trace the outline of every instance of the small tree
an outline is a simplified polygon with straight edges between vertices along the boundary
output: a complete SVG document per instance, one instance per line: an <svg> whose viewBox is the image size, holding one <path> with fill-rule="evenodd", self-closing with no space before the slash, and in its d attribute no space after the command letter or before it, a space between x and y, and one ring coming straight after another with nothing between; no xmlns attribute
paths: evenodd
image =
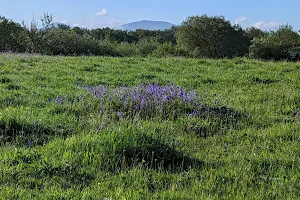
<svg viewBox="0 0 300 200"><path fill-rule="evenodd" d="M42 22L43 29L47 30L53 28L53 23L54 17L53 15L48 13L43 13L45 14L41 17L40 21Z"/></svg>
<svg viewBox="0 0 300 200"><path fill-rule="evenodd" d="M206 14L201 16L196 16L188 17L187 20L182 23L180 27L178 27L176 32L177 38L177 43L181 46L194 53L195 57L199 57L220 58L225 57L244 56L248 52L248 48L250 44L250 40L246 37L245 33L239 26L233 27L230 22L226 20L223 16L219 16L209 17Z"/></svg>
<svg viewBox="0 0 300 200"><path fill-rule="evenodd" d="M27 35L25 29L19 24L0 16L0 51L4 51L23 52L28 51L28 47L30 46L30 40Z"/></svg>
<svg viewBox="0 0 300 200"><path fill-rule="evenodd" d="M48 31L47 31L45 35L43 37L43 43L40 47L39 52L50 55L74 55L78 53L80 39L81 39L79 35L74 32L70 30L53 29Z"/></svg>
<svg viewBox="0 0 300 200"><path fill-rule="evenodd" d="M71 28L70 26L65 24L60 23L57 25L57 29L68 30L72 29Z"/></svg>
<svg viewBox="0 0 300 200"><path fill-rule="evenodd" d="M26 29L27 34L30 39L31 43L31 48L30 46L31 52L41 52L41 48L43 45L43 38L46 33L53 28L53 22L54 16L51 15L53 14L44 13L44 14L40 19L40 20L42 23L42 28L39 24L38 21L35 20L33 16L33 18L29 26L23 20L22 24L24 29Z"/></svg>
<svg viewBox="0 0 300 200"><path fill-rule="evenodd" d="M257 38L262 37L266 35L266 33L260 29L254 27L250 27L245 30L247 36L252 40L255 38Z"/></svg>

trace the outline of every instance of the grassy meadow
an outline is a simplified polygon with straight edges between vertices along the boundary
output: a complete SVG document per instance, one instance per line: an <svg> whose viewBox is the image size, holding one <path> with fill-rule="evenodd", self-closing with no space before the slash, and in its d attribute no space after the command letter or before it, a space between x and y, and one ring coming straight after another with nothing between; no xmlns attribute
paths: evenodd
<svg viewBox="0 0 300 200"><path fill-rule="evenodd" d="M270 62L243 59L221 60L170 58L122 58L100 57L54 57L19 54L0 54L0 199L161 199L300 199L300 63Z"/></svg>

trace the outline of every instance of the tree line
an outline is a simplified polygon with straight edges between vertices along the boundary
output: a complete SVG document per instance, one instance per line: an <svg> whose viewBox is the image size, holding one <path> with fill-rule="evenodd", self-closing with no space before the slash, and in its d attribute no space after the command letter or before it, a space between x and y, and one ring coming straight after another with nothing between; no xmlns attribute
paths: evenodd
<svg viewBox="0 0 300 200"><path fill-rule="evenodd" d="M174 27L168 30L162 30L152 31L139 29L135 31L125 31L106 28L88 29L76 27L71 28L70 26L62 24L53 24L53 16L46 13L40 18L41 26L34 20L28 25L23 22L20 24L6 18L0 16L0 52L35 53L50 55L93 55L116 56L152 56L159 57L176 56L202 58L222 58L245 57L273 60L288 60L293 61L300 60L300 36L298 32L294 31L292 26L288 25L281 26L272 31L263 31L254 27L244 29L239 25L233 25L222 16L209 16L205 15L188 17L180 26Z"/></svg>

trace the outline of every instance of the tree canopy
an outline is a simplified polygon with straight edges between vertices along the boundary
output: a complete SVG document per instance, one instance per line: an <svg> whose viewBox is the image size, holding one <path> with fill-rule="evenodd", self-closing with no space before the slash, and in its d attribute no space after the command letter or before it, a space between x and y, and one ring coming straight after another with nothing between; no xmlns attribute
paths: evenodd
<svg viewBox="0 0 300 200"><path fill-rule="evenodd" d="M237 26L233 27L230 22L226 20L223 16L216 16L210 17L206 15L200 16L192 16L187 18L181 25L177 30L177 43L190 51L193 51L196 57L202 57L215 58L240 56L244 56L248 51L248 47L251 41L246 36L245 32L241 28Z"/></svg>
<svg viewBox="0 0 300 200"><path fill-rule="evenodd" d="M233 25L222 16L210 16L204 15L190 16L179 26L166 30L148 30L138 29L135 31L129 31L117 30L109 28L102 28L90 29L70 26L53 22L53 16L46 13L40 18L41 26L34 19L28 26L24 23L20 24L6 18L0 16L0 51L37 53L51 55L96 55L119 56L152 56L159 57L176 56L204 58L227 58L248 56L253 58L279 60L300 60L300 35L289 25L282 26L274 31L263 31L254 27L244 29L239 25Z"/></svg>

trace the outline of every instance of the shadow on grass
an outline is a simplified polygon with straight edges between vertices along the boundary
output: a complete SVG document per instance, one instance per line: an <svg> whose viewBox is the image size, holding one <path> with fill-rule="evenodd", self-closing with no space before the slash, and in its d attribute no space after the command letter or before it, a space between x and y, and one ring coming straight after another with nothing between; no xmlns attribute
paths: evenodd
<svg viewBox="0 0 300 200"><path fill-rule="evenodd" d="M167 171L171 172L182 171L186 170L190 168L199 168L203 167L205 163L199 160L190 157L170 146L152 138L148 136L144 136L142 145L125 147L122 151L117 152L117 156L120 160L119 165L120 170L124 165L126 168L140 166L151 169Z"/></svg>
<svg viewBox="0 0 300 200"><path fill-rule="evenodd" d="M190 156L181 151L177 150L174 146L166 143L158 139L155 139L146 135L142 134L135 137L138 142L134 144L130 142L124 145L120 145L118 149L114 153L113 165L106 165L111 173L118 174L120 171L129 170L136 167L144 169L149 169L157 171L164 171L170 173L180 173L187 170L192 169L196 169L200 170L208 166L213 166L218 167L221 163L207 163L203 161Z"/></svg>
<svg viewBox="0 0 300 200"><path fill-rule="evenodd" d="M223 106L223 107L202 108L200 112L195 116L191 118L185 119L179 121L182 125L183 131L187 133L194 133L199 136L205 138L216 135L222 135L226 133L230 129L238 129L245 128L245 124L248 125L253 124L249 118L249 116L244 113Z"/></svg>
<svg viewBox="0 0 300 200"><path fill-rule="evenodd" d="M27 105L28 103L28 102L27 98L17 93L13 93L8 96L4 97L0 97L0 108L12 107L23 106Z"/></svg>
<svg viewBox="0 0 300 200"><path fill-rule="evenodd" d="M3 161L7 167L11 169L10 174L3 175L3 179L0 180L0 185L7 184L16 184L21 186L27 189L35 189L37 188L42 189L45 182L50 182L61 185L62 189L67 189L75 187L82 189L90 185L95 178L92 173L82 169L76 165L71 165L59 163L60 162L54 163L44 158L45 156L41 151L34 149L26 149L24 150L20 150L13 152L6 157Z"/></svg>
<svg viewBox="0 0 300 200"><path fill-rule="evenodd" d="M254 83L265 84L270 84L279 82L279 80L267 79L262 79L257 77L253 77L255 78L252 78L252 82Z"/></svg>
<svg viewBox="0 0 300 200"><path fill-rule="evenodd" d="M116 132L99 134L81 135L76 136L62 140L56 140L40 148L34 148L20 149L17 151L13 151L5 157L4 163L8 169L0 181L0 185L6 184L19 185L24 188L30 189L43 188L48 183L60 185L63 189L78 188L81 190L93 184L98 173L110 173L112 176L126 173L126 172L136 168L143 170L151 169L157 172L180 173L187 170L194 169L217 168L224 165L220 162L212 163L207 163L183 153L175 148L175 145L167 143L162 140L136 131L139 130L134 129L125 129L121 132Z"/></svg>
<svg viewBox="0 0 300 200"><path fill-rule="evenodd" d="M238 122L243 121L249 121L249 116L245 113L229 108L228 108L224 106L220 106L222 107L217 107L209 108L201 112L200 117L204 119L211 119L217 123L221 125L225 125L229 127L235 128L239 128L238 126Z"/></svg>
<svg viewBox="0 0 300 200"><path fill-rule="evenodd" d="M8 84L7 87L8 90L20 90L22 87L19 85L12 84Z"/></svg>
<svg viewBox="0 0 300 200"><path fill-rule="evenodd" d="M71 165L67 166L62 166L56 167L52 166L44 167L39 173L37 178L41 178L46 177L49 179L55 180L58 183L65 189L70 189L68 188L76 187L82 189L89 186L94 180L95 179L94 175L86 171L81 170L75 166L69 166Z"/></svg>
<svg viewBox="0 0 300 200"><path fill-rule="evenodd" d="M5 83L10 83L11 81L12 80L6 77L0 77L0 83L4 84Z"/></svg>
<svg viewBox="0 0 300 200"><path fill-rule="evenodd" d="M17 122L16 120L12 120L8 122L0 121L0 145L2 144L9 143L13 143L19 146L27 146L32 147L36 145L43 145L47 143L52 139L55 137L61 137L65 138L68 134L69 135L72 130L70 127L70 129L61 127L52 128L41 125L37 123L35 124L30 124Z"/></svg>
<svg viewBox="0 0 300 200"><path fill-rule="evenodd" d="M282 174L282 168L286 171L294 172L295 170L299 169L299 161L289 160L262 159L260 160L244 159L249 162L253 176L249 181L249 185L251 186L266 185L271 185L278 181L283 182L289 180L289 186L291 189L291 191L299 191L300 187L299 186L299 178L295 179L293 179L293 173L286 173Z"/></svg>
<svg viewBox="0 0 300 200"><path fill-rule="evenodd" d="M0 185L7 184L15 184L19 185L24 188L33 190L38 188L39 189L43 189L46 182L52 182L52 184L56 184L60 185L64 189L68 189L76 187L76 188L83 189L88 186L94 181L95 177L94 175L86 171L81 170L73 166L38 166L34 165L26 165L26 167L30 167L30 170L25 169L24 165L20 165L23 167L15 167L19 169L13 171L12 173L1 181L0 180Z"/></svg>
<svg viewBox="0 0 300 200"><path fill-rule="evenodd" d="M214 85L218 82L217 81L209 78L207 78L202 80L201 79L201 83L205 84L209 84Z"/></svg>

